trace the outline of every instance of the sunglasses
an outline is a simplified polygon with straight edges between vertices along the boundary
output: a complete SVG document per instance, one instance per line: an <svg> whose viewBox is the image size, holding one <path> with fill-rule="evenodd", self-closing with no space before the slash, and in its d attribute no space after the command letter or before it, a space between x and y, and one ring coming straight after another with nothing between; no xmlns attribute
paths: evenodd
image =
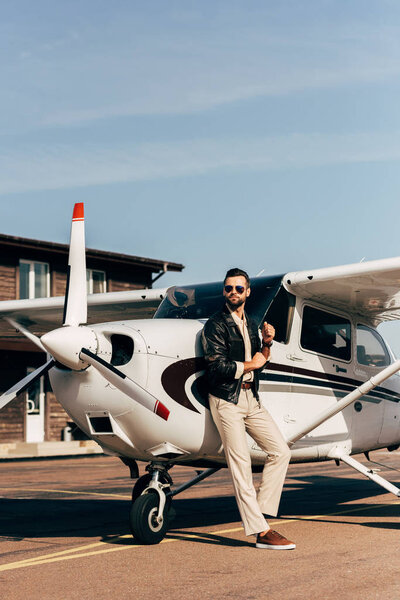
<svg viewBox="0 0 400 600"><path fill-rule="evenodd" d="M242 294L245 290L246 288L243 286L237 285L239 286L225 285L224 288L226 293L229 293L233 291L233 289L235 289L237 293Z"/></svg>

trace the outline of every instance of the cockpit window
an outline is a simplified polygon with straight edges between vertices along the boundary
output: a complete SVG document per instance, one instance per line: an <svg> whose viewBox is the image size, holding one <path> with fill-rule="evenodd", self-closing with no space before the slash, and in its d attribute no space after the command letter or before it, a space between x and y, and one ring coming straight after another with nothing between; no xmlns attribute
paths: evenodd
<svg viewBox="0 0 400 600"><path fill-rule="evenodd" d="M112 351L111 364L114 366L121 366L127 364L131 359L133 355L134 349L134 343L133 339L128 336L120 334L111 334L110 339L112 346Z"/></svg>
<svg viewBox="0 0 400 600"><path fill-rule="evenodd" d="M359 324L357 327L357 360L359 364L377 367L384 367L390 364L390 356L382 340L377 332L364 325Z"/></svg>
<svg viewBox="0 0 400 600"><path fill-rule="evenodd" d="M285 290L285 288L281 287L271 304L263 320L274 326L275 330L275 341L283 343L288 343L290 332L294 311L295 303L295 296Z"/></svg>
<svg viewBox="0 0 400 600"><path fill-rule="evenodd" d="M202 319L206 319L222 308L224 303L223 292L223 282L202 284L191 286L176 286L168 289L166 296L160 305L154 317L155 318ZM246 311L260 324L266 311L279 290L283 276L251 278L251 293L246 302Z"/></svg>
<svg viewBox="0 0 400 600"><path fill-rule="evenodd" d="M351 325L349 319L308 306L304 306L301 336L301 344L302 348L339 359L349 361L351 357Z"/></svg>

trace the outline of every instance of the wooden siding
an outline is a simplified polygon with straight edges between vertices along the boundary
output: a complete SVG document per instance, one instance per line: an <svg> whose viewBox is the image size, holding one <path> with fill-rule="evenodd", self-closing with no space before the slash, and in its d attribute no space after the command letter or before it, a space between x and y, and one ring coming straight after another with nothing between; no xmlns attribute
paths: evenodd
<svg viewBox="0 0 400 600"><path fill-rule="evenodd" d="M25 441L25 395L22 394L1 410L0 427L0 443L19 442Z"/></svg>
<svg viewBox="0 0 400 600"><path fill-rule="evenodd" d="M135 270L125 267L124 269L118 268L114 268L111 274L107 273L107 291L111 292L124 291L149 287L150 289L152 278L148 270L140 269L135 269Z"/></svg>
<svg viewBox="0 0 400 600"><path fill-rule="evenodd" d="M47 392L46 397L46 441L62 441L62 431L71 420L70 418L56 399L54 392Z"/></svg>
<svg viewBox="0 0 400 600"><path fill-rule="evenodd" d="M25 437L25 393L21 394L0 411L0 443L24 441ZM26 375L26 367L20 363L19 353L11 353L0 351L0 381L1 393L7 390Z"/></svg>
<svg viewBox="0 0 400 600"><path fill-rule="evenodd" d="M17 272L16 265L0 264L0 300L12 300L16 298L17 292ZM0 262L5 258L0 255Z"/></svg>
<svg viewBox="0 0 400 600"><path fill-rule="evenodd" d="M52 284L53 296L62 296L65 294L67 277L66 272L61 272L58 270L54 270L51 275L52 279Z"/></svg>

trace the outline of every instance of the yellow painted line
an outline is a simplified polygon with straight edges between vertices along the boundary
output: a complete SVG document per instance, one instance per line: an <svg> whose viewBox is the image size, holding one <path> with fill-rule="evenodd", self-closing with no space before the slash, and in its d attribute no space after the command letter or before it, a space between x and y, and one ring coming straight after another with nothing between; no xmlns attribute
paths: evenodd
<svg viewBox="0 0 400 600"><path fill-rule="evenodd" d="M28 566L36 563L37 562L47 561L47 559L60 556L64 556L68 554L77 553L86 550L101 546L104 546L104 544L115 543L120 540L125 538L128 539L128 538L133 539L131 535L127 534L123 536L115 536L106 541L95 542L87 545L73 547L65 550L52 553L48 554L21 560L14 563L9 563L6 565L0 565L0 570L6 566L15 564L25 566L24 563Z"/></svg>
<svg viewBox="0 0 400 600"><path fill-rule="evenodd" d="M116 494L104 492L87 492L67 490L53 489L27 488L20 488L0 487L0 491L3 490L23 492L37 492L56 493L81 495L102 496L106 496L127 499L131 500L131 495Z"/></svg>
<svg viewBox="0 0 400 600"><path fill-rule="evenodd" d="M120 540L127 538L133 539L130 534L120 536L120 535L110 537L105 541L95 542L81 546L75 546L65 550L50 553L46 555L42 555L18 561L18 563L22 563L26 562L29 563L34 562L38 560L42 560L46 558L63 555L76 552L83 550L100 546L111 543L116 543Z"/></svg>
<svg viewBox="0 0 400 600"><path fill-rule="evenodd" d="M0 565L0 571L12 570L20 568L80 558L112 552L137 549L145 546L133 543L128 545L109 547L97 550L88 550L94 548L117 543L121 540L131 538L130 534L122 536L117 536L106 541L97 542L34 558L21 560L16 562ZM269 522L271 525L321 519L327 517L371 510L379 508L385 508L394 504L400 504L400 501L388 504L372 504L365 507L356 507L342 511L331 513L284 519ZM242 531L243 527L238 527L208 532L191 533L179 532L176 534L169 534L177 537L168 537L161 541L161 544L170 543L186 540L195 539L201 539L207 536L217 536L223 534Z"/></svg>
<svg viewBox="0 0 400 600"><path fill-rule="evenodd" d="M60 556L53 558L47 558L42 560L38 559L32 562L27 561L21 564L21 562L4 564L0 566L0 571L3 571L38 565L79 558L124 550L130 550L143 547L142 545L134 544L135 545L124 546L120 546L97 551L93 551L70 555L64 556ZM183 541L179 539L165 538L161 543L167 543Z"/></svg>

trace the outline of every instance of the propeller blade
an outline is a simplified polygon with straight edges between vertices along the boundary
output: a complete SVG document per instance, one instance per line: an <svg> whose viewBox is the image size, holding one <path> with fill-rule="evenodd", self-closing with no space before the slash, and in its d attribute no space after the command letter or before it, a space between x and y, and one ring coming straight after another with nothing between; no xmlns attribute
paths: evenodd
<svg viewBox="0 0 400 600"><path fill-rule="evenodd" d="M13 326L16 330L20 332L24 335L31 341L40 348L43 352L47 352L39 338L33 334L22 325L13 319L9 317L5 317L5 320Z"/></svg>
<svg viewBox="0 0 400 600"><path fill-rule="evenodd" d="M84 207L83 203L76 203L74 207L71 229L66 291L64 307L64 312L63 325L68 326L76 326L87 323L87 295L85 241L84 216Z"/></svg>
<svg viewBox="0 0 400 600"><path fill-rule="evenodd" d="M86 348L82 348L80 355L81 359L90 364L100 372L107 381L112 385L149 410L167 421L169 416L170 412L163 404L143 388L132 380L119 370L96 355Z"/></svg>
<svg viewBox="0 0 400 600"><path fill-rule="evenodd" d="M15 399L18 395L24 391L32 385L34 381L41 377L55 365L55 361L51 358L49 361L21 380L7 391L0 396L0 410L10 402Z"/></svg>

